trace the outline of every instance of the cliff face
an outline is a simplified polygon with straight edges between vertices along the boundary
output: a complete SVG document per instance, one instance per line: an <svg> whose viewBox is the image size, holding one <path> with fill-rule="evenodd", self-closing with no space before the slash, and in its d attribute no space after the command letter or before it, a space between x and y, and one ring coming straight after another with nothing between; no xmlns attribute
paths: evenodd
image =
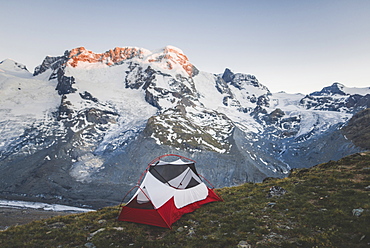
<svg viewBox="0 0 370 248"><path fill-rule="evenodd" d="M350 140L357 146L367 150L370 150L370 109L368 108L357 113L351 118L347 124L342 130L346 138Z"/></svg>
<svg viewBox="0 0 370 248"><path fill-rule="evenodd" d="M67 51L61 56L45 58L32 75L20 64L7 60L0 64L1 107L0 168L1 197L33 197L70 204L88 204L98 206L119 202L123 192L134 186L146 164L154 158L165 153L174 153L190 157L198 162L198 171L217 187L236 185L245 182L258 182L267 177L285 177L292 168L313 166L318 163L336 159L363 149L354 145L351 138L347 139L340 130L356 112L369 107L369 88L353 89L337 83L306 96L281 93L273 94L252 75L232 72L229 68L220 74L212 74L198 70L180 49L170 46L156 51L130 47L113 49L103 53L94 53L82 47Z"/></svg>

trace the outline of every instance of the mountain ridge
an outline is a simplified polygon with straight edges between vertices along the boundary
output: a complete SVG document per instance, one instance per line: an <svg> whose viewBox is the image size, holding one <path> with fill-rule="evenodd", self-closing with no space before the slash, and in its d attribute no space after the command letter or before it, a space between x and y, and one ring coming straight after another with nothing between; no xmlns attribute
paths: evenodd
<svg viewBox="0 0 370 248"><path fill-rule="evenodd" d="M370 88L349 88L336 83L319 91L308 95L272 93L253 75L232 72L229 68L219 75L201 71L194 66L180 49L170 46L152 52L139 48L117 48L98 54L81 47L67 51L63 55L54 57L47 56L33 74L8 61L0 64L1 107L2 127L0 142L0 171L2 175L2 197L10 197L23 194L30 197L41 195L50 200L79 204L85 201L94 206L106 205L120 200L117 191L106 196L106 191L127 190L135 184L140 172L152 158L165 153L177 153L196 160L200 164L199 171L218 187L237 185L244 182L258 182L267 177L285 177L292 168L310 167L318 163L336 159L363 150L345 137L340 131L354 114L370 106ZM19 179L11 180L16 174ZM93 194L91 188L98 189Z"/></svg>

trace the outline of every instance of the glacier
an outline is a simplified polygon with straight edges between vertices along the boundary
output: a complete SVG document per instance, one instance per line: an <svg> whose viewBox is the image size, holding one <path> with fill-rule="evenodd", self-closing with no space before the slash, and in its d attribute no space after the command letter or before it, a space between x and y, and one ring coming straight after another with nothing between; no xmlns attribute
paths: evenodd
<svg viewBox="0 0 370 248"><path fill-rule="evenodd" d="M48 55L32 74L20 63L7 59L0 63L0 197L9 199L22 197L34 201L48 201L75 206L90 205L94 207L117 204L126 191L134 186L141 173L151 159L165 153L176 153L196 160L198 171L218 187L237 185L246 182L259 182L268 177L286 177L292 169L312 166L363 150L352 143L341 130L354 114L370 106L370 88L349 88L338 82L310 94L271 93L254 75L233 72L226 68L223 73L217 74L202 71L193 65L181 49L171 46L153 51L136 47L115 48L102 53L95 53L82 47L65 51L63 55L52 57Z"/></svg>

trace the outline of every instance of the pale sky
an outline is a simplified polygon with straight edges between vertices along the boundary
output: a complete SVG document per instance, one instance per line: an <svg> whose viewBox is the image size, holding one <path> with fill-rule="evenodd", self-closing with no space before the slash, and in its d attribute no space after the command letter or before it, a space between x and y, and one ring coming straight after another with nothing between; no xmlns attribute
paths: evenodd
<svg viewBox="0 0 370 248"><path fill-rule="evenodd" d="M190 0L185 1L149 0L134 1L120 0L32 0L0 0L0 61L9 58L26 65L31 73L37 65L41 64L45 56L58 56L71 49L82 46L98 54L117 47L133 46L156 50L171 44L181 49L199 70L214 73L222 73L227 67L236 72L252 74L272 92L285 91L291 93L311 93L335 82L339 82L349 87L370 87L370 0L243 0L214 1Z"/></svg>

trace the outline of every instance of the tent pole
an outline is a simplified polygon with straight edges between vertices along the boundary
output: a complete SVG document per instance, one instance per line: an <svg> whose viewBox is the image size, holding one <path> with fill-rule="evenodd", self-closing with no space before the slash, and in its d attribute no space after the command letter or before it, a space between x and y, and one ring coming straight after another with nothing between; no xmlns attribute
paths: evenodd
<svg viewBox="0 0 370 248"><path fill-rule="evenodd" d="M177 188L179 188L180 185L182 185L182 183L187 175L190 171L189 169L188 171L189 167L187 170L187 172L183 178L182 179Z"/></svg>
<svg viewBox="0 0 370 248"><path fill-rule="evenodd" d="M140 186L135 186L131 188L126 194L121 201L121 202L118 207L119 207L117 218L117 220L119 216L121 211L122 205L122 204L124 200L127 196L134 188L135 188Z"/></svg>

